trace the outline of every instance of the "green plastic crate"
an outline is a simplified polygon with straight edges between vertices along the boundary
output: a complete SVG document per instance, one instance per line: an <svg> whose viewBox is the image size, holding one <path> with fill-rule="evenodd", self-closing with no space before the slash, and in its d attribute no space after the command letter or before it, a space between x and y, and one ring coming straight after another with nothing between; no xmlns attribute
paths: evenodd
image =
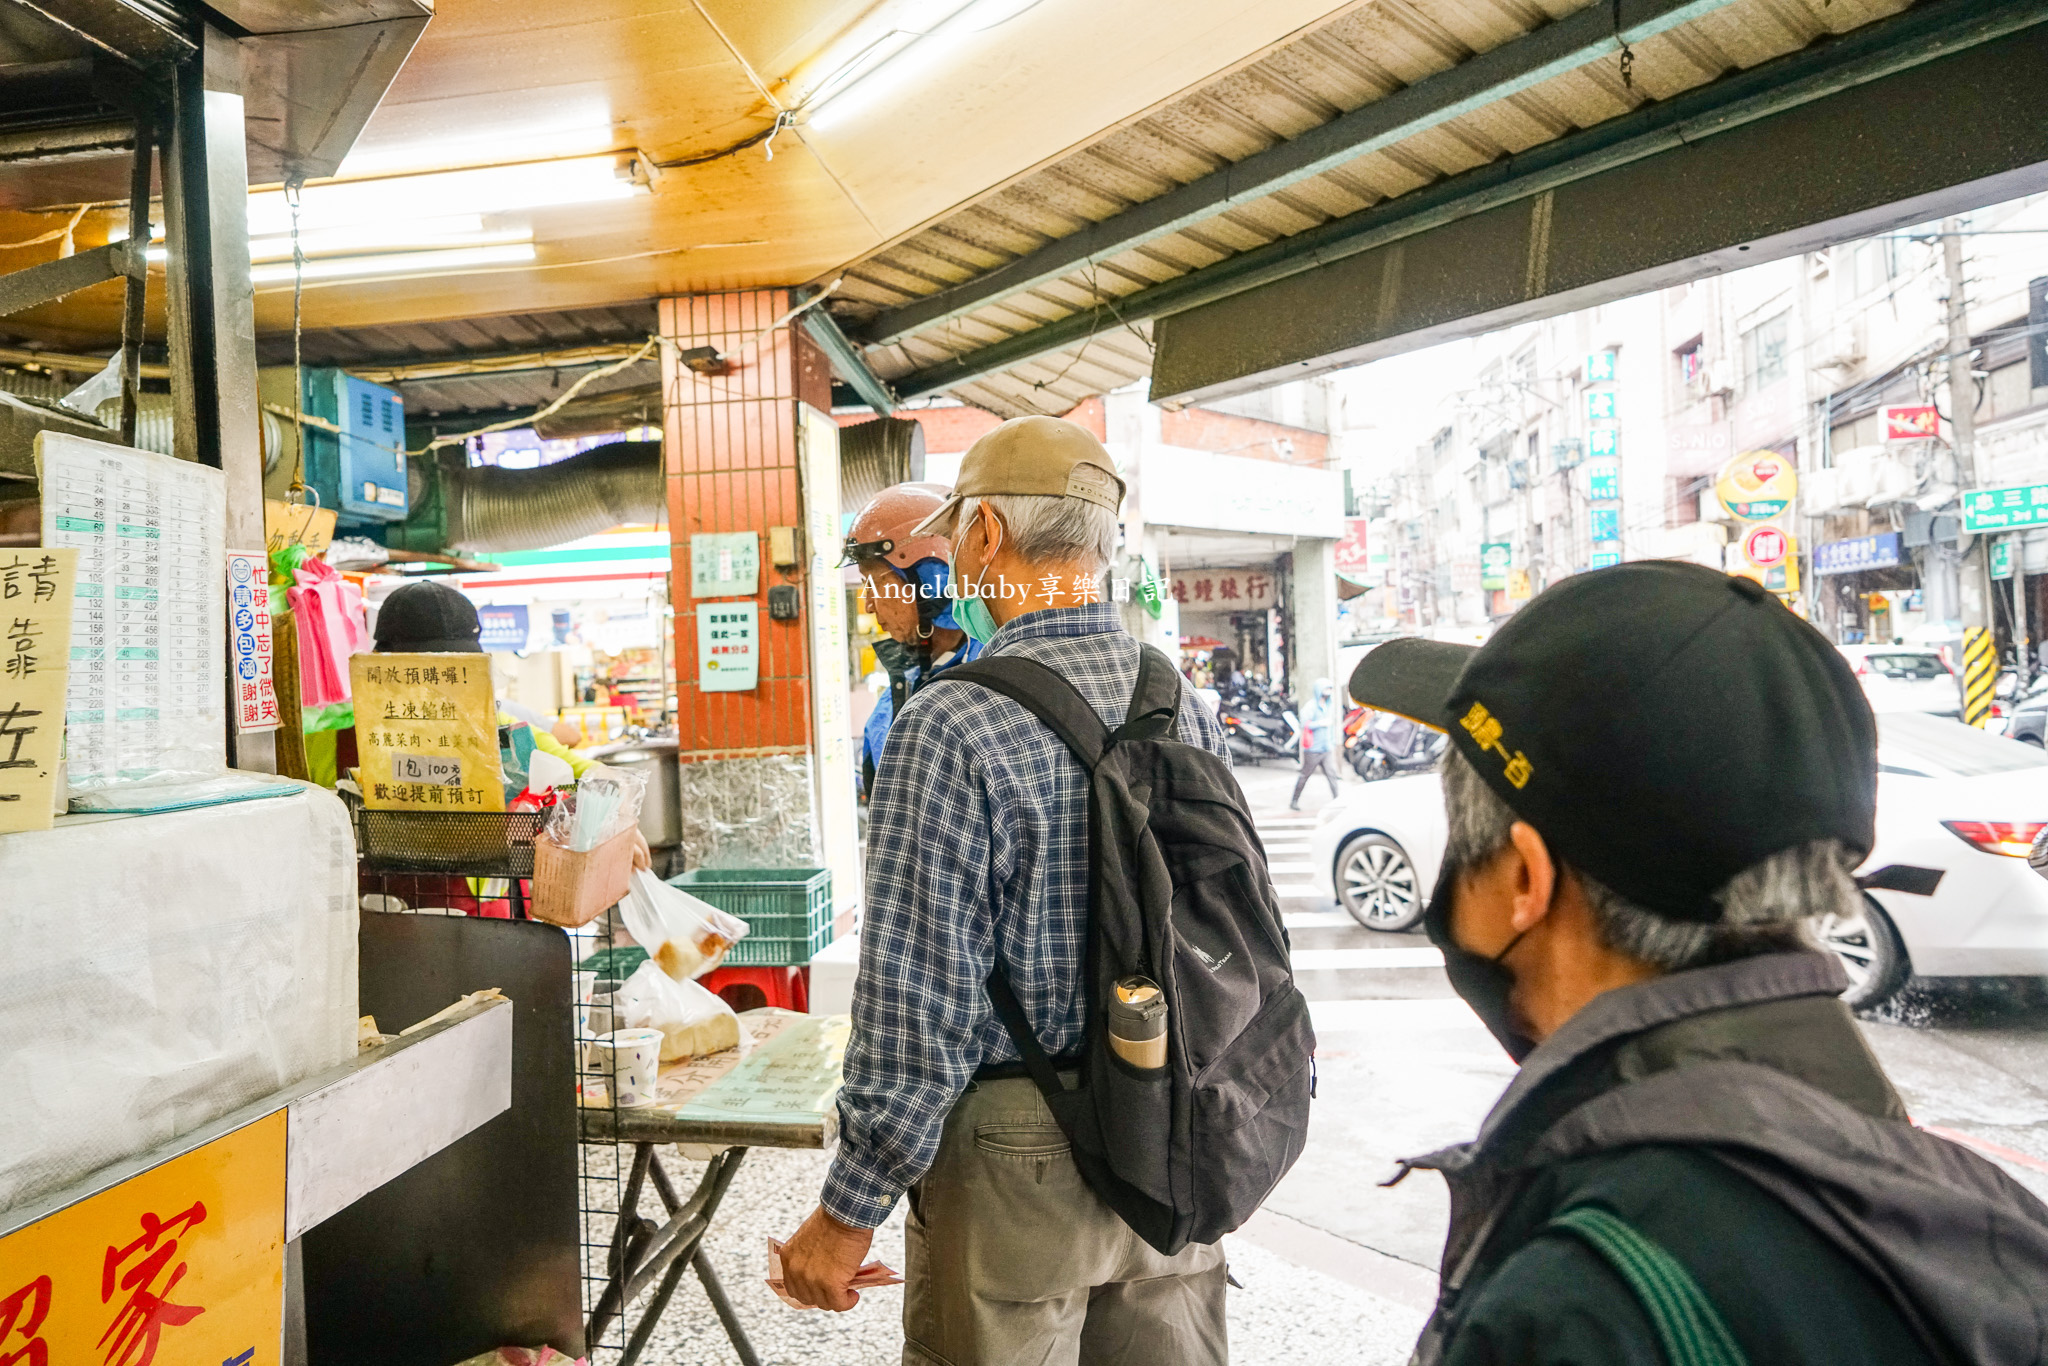
<svg viewBox="0 0 2048 1366"><path fill-rule="evenodd" d="M804 965L832 941L831 873L828 869L793 868L785 869L695 869L669 879L669 884L748 922L750 934L733 946L722 966L767 966Z"/></svg>

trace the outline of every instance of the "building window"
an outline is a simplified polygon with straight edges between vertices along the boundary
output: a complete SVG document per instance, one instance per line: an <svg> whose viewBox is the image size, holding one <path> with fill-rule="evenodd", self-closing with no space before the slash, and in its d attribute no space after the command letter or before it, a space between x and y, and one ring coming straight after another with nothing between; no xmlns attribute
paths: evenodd
<svg viewBox="0 0 2048 1366"><path fill-rule="evenodd" d="M1703 338L1696 337L1677 350L1676 355L1680 379L1688 389L1696 389L1702 385L1705 372Z"/></svg>
<svg viewBox="0 0 2048 1366"><path fill-rule="evenodd" d="M1746 389L1753 392L1785 378L1788 372L1788 351L1789 309L1742 333L1741 340Z"/></svg>
<svg viewBox="0 0 2048 1366"><path fill-rule="evenodd" d="M1855 250L1854 288L1858 296L1869 294L1888 284L1895 275L1896 265L1892 239L1878 238L1859 243Z"/></svg>

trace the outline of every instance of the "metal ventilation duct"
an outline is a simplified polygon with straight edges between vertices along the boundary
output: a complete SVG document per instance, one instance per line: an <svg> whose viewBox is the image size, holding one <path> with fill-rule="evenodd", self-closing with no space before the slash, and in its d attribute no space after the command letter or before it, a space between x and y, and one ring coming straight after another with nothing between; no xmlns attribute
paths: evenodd
<svg viewBox="0 0 2048 1366"><path fill-rule="evenodd" d="M885 417L842 428L839 435L841 470L840 508L844 511L858 510L877 493L894 484L923 478L925 449L922 426L913 420Z"/></svg>
<svg viewBox="0 0 2048 1366"><path fill-rule="evenodd" d="M173 395L144 393L137 396L136 448L174 456L175 406ZM283 420L267 409L260 413L264 474L274 473L286 449L288 432ZM100 421L111 429L105 439L119 443L120 400L116 398L101 403L96 411Z"/></svg>
<svg viewBox="0 0 2048 1366"><path fill-rule="evenodd" d="M617 442L590 449L562 461L532 469L486 467L443 468L441 492L447 509L446 549L470 552L525 551L555 546L627 524L656 524L665 520L661 442L657 442Z"/></svg>

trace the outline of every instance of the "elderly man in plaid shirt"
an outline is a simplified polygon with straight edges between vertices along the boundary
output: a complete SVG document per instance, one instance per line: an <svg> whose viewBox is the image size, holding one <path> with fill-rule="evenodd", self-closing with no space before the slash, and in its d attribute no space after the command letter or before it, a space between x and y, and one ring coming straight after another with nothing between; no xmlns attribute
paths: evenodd
<svg viewBox="0 0 2048 1366"><path fill-rule="evenodd" d="M898 719L879 767L869 826L866 909L840 1113L841 1143L816 1210L783 1250L785 1286L801 1301L843 1311L859 1298L847 1286L897 1199L908 1192L905 1366L978 1366L1062 1362L1194 1366L1227 1361L1221 1247L1195 1244L1168 1258L1148 1247L1085 1185L1057 1123L1023 1068L985 988L998 954L1044 1050L1060 1064L1078 1057L1084 1034L1083 956L1089 912L1087 775L1058 738L1014 700L963 682L918 692ZM1057 669L1116 727L1134 687L1140 648L1101 593L1124 488L1105 449L1086 429L1059 419L1032 416L1003 423L967 452L953 498L925 525L952 536L956 618L994 654L1017 653ZM1183 684L1180 738L1225 755L1220 724Z"/></svg>

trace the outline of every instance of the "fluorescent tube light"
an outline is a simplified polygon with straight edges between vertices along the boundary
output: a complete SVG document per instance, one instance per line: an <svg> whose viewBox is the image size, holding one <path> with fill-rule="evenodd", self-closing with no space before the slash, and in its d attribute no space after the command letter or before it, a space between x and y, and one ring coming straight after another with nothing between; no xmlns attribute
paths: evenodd
<svg viewBox="0 0 2048 1366"><path fill-rule="evenodd" d="M884 11L879 22L858 29L819 66L826 73L800 95L798 105L812 115L856 86L869 82L878 72L888 72L887 90L895 90L928 78L964 40L1009 22L1037 5L1041 0L906 0Z"/></svg>
<svg viewBox="0 0 2048 1366"><path fill-rule="evenodd" d="M621 174L622 159L608 155L436 172L367 180L321 182L304 187L299 222L302 234L320 230L466 215L481 215L624 199L648 191ZM281 189L251 193L248 205L248 229L252 237L290 236L292 215Z"/></svg>
<svg viewBox="0 0 2048 1366"><path fill-rule="evenodd" d="M406 220L381 224L363 224L301 232L300 243L308 258L336 254L428 248L499 245L531 240L531 229L522 225L486 229L482 215L470 214L423 220ZM292 240L289 235L251 238L250 251L252 261L263 262L292 259Z"/></svg>
<svg viewBox="0 0 2048 1366"><path fill-rule="evenodd" d="M303 278L307 280L343 278L391 278L437 274L479 266L519 264L534 261L536 251L531 241L502 245L322 258L305 262ZM293 265L289 260L252 267L251 278L254 284L289 283L293 278Z"/></svg>

